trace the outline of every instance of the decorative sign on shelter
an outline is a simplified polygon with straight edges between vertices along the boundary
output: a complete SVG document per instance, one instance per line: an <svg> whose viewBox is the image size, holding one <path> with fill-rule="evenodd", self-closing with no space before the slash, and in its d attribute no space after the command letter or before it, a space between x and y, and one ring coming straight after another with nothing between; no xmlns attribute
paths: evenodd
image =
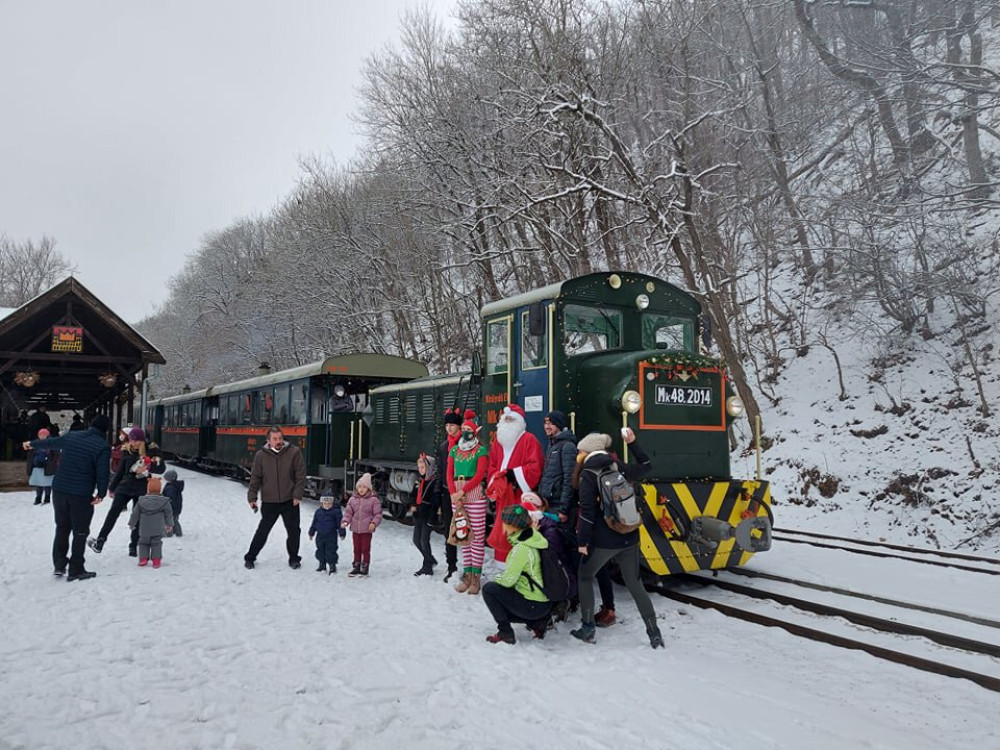
<svg viewBox="0 0 1000 750"><path fill-rule="evenodd" d="M83 350L83 337L84 329L81 327L69 326L53 326L52 333L51 352L74 353L81 353Z"/></svg>

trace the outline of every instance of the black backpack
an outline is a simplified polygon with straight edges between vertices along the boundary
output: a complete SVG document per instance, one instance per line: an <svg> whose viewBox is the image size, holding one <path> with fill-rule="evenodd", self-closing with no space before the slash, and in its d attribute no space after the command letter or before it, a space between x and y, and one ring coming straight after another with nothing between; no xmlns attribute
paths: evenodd
<svg viewBox="0 0 1000 750"><path fill-rule="evenodd" d="M528 579L529 585L533 588L540 588L542 592L550 602L558 602L570 599L573 594L572 580L563 563L552 548L545 548L539 550L542 579L541 585L531 576L526 572L521 573Z"/></svg>
<svg viewBox="0 0 1000 750"><path fill-rule="evenodd" d="M642 516L641 507L636 496L634 487L618 467L615 462L600 470L586 469L595 475L605 521L612 530L624 534L630 533L638 529L642 524Z"/></svg>

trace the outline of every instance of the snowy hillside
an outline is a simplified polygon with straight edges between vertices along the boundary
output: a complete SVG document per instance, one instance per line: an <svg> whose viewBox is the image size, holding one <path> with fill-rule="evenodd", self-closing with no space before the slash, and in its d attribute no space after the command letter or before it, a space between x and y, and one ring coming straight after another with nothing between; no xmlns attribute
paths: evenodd
<svg viewBox="0 0 1000 750"><path fill-rule="evenodd" d="M775 443L764 455L765 472L773 483L778 526L820 529L833 526L867 537L883 536L901 543L992 552L1000 551L1000 436L995 411L1000 403L1000 376L993 343L1000 314L991 304L985 326L973 340L985 398L992 414L984 417L974 374L946 315L941 323L944 333L926 339L917 334L893 339L873 328L860 331L846 323L829 325L826 334L829 347L813 346L788 356L780 382L773 387L781 402L765 408L766 433ZM734 472L752 473L756 468L753 455L734 459Z"/></svg>

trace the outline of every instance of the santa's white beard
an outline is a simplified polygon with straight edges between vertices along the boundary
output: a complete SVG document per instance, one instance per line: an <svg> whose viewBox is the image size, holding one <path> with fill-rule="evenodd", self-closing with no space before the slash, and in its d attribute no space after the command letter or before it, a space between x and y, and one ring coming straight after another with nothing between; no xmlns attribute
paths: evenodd
<svg viewBox="0 0 1000 750"><path fill-rule="evenodd" d="M526 424L523 418L518 415L515 421L509 421L505 418L498 423L496 430L496 436L498 441L507 451L514 447L521 436L526 430Z"/></svg>

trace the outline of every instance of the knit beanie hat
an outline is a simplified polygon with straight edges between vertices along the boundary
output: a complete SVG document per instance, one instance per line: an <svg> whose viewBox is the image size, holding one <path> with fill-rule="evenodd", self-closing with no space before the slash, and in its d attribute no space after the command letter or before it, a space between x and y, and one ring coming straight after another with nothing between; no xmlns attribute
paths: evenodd
<svg viewBox="0 0 1000 750"><path fill-rule="evenodd" d="M589 453L600 450L607 450L612 445L612 438L608 434L595 432L588 434L579 440L577 444L578 451Z"/></svg>
<svg viewBox="0 0 1000 750"><path fill-rule="evenodd" d="M51 434L49 430L45 428L40 428L37 434L38 439L44 439L48 438Z"/></svg>
<svg viewBox="0 0 1000 750"><path fill-rule="evenodd" d="M133 427L129 432L129 439L132 441L145 441L145 434L142 428L138 427Z"/></svg>
<svg viewBox="0 0 1000 750"><path fill-rule="evenodd" d="M505 508L501 517L503 522L520 529L524 529L531 525L531 519L527 510L522 505L514 504Z"/></svg>
<svg viewBox="0 0 1000 750"><path fill-rule="evenodd" d="M462 414L459 409L457 407L446 410L444 416L444 424L450 424L461 425L463 420L462 418Z"/></svg>
<svg viewBox="0 0 1000 750"><path fill-rule="evenodd" d="M373 491L373 487L371 474L366 472L359 478L356 484L356 488L359 489L366 486L369 491Z"/></svg>
<svg viewBox="0 0 1000 750"><path fill-rule="evenodd" d="M474 410L465 410L464 419L461 426L463 431L470 431L474 433L478 433L480 428L478 424L475 422L476 416Z"/></svg>
<svg viewBox="0 0 1000 750"><path fill-rule="evenodd" d="M167 482L172 482L177 480L178 476L176 471L172 469L166 471L163 475L164 480L169 481Z"/></svg>
<svg viewBox="0 0 1000 750"><path fill-rule="evenodd" d="M109 418L105 415L99 414L92 419L91 426L102 432L106 433L109 428L110 424Z"/></svg>
<svg viewBox="0 0 1000 750"><path fill-rule="evenodd" d="M562 430L567 428L569 423L566 415L562 411L554 410L548 413L545 418L553 425Z"/></svg>

